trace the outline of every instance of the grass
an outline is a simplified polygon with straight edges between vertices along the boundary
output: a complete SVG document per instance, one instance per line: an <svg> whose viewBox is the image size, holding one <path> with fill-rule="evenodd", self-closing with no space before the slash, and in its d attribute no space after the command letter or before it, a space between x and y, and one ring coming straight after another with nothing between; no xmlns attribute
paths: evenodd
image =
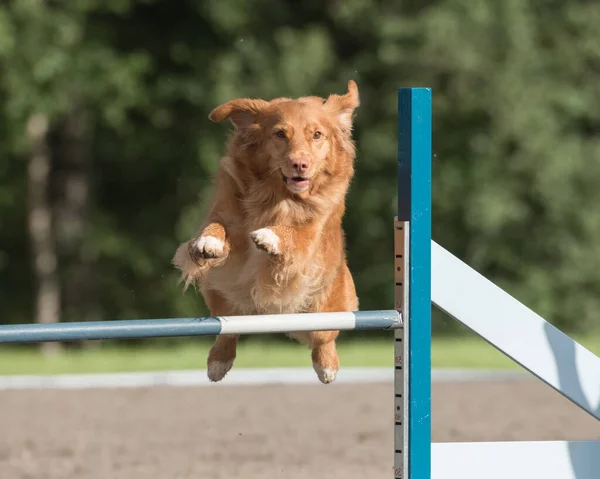
<svg viewBox="0 0 600 479"><path fill-rule="evenodd" d="M67 352L55 357L45 358L34 348L0 347L0 375L82 373L175 370L203 368L211 342L202 341L196 344L184 342L176 346L131 348L107 346ZM479 338L468 336L459 338L435 338L432 343L432 366L438 368L467 368L512 369L519 367ZM259 339L249 338L239 344L236 368L297 367L311 367L310 353L306 348L291 341L281 342L264 342ZM341 362L346 367L389 367L393 357L393 343L388 339L342 341L338 346ZM600 336L576 337L576 340L596 354L600 356Z"/></svg>

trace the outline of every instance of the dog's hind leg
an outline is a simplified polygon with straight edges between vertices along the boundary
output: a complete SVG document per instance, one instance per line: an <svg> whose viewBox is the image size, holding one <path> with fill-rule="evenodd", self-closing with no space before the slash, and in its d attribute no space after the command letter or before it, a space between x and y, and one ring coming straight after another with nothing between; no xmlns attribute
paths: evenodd
<svg viewBox="0 0 600 479"><path fill-rule="evenodd" d="M325 384L329 384L335 380L340 364L336 346L336 340L340 331L318 331L308 333L300 332L289 335L301 342L311 346L313 367L320 381ZM354 311L358 310L358 301L349 268L344 264L334 282L326 302L319 308L319 312L331 312Z"/></svg>
<svg viewBox="0 0 600 479"><path fill-rule="evenodd" d="M325 384L331 383L335 380L340 364L338 354L336 348L336 339L339 335L339 331L316 331L314 332L300 332L288 333L288 336L303 344L307 345L312 350L312 359L313 367L320 381Z"/></svg>
<svg viewBox="0 0 600 479"><path fill-rule="evenodd" d="M218 335L211 349L207 361L207 376L211 381L216 382L222 380L232 367L236 357L237 341L240 335Z"/></svg>
<svg viewBox="0 0 600 479"><path fill-rule="evenodd" d="M311 341L313 367L320 381L325 384L331 383L335 380L340 364L335 341L338 335L338 331L318 331L309 333Z"/></svg>
<svg viewBox="0 0 600 479"><path fill-rule="evenodd" d="M207 376L211 381L216 382L222 380L232 367L236 357L237 343L239 335L218 335L209 353L207 360ZM236 314L228 303L218 292L211 290L203 291L203 295L207 304L210 308L211 316L222 316Z"/></svg>

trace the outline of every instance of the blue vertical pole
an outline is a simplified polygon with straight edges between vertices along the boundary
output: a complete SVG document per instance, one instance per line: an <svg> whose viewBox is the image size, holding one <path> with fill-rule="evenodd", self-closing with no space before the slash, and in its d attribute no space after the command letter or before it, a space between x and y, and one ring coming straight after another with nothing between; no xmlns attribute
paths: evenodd
<svg viewBox="0 0 600 479"><path fill-rule="evenodd" d="M408 336L409 354L407 359L408 377L408 479L430 479L431 475L431 161L432 153L431 88L400 88L398 94L398 221L408 221L410 228L408 314Z"/></svg>

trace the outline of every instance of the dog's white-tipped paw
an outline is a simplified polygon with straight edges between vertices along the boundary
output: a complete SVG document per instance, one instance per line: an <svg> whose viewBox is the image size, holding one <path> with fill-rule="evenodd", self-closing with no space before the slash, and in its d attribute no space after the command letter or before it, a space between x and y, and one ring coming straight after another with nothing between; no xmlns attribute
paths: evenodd
<svg viewBox="0 0 600 479"><path fill-rule="evenodd" d="M217 382L223 379L232 367L234 360L224 362L222 361L213 361L208 364L207 371L207 375L210 381Z"/></svg>
<svg viewBox="0 0 600 479"><path fill-rule="evenodd" d="M268 228L261 228L261 229L254 231L250 233L251 238L257 247L265 251L271 255L280 255L280 238L275 232Z"/></svg>
<svg viewBox="0 0 600 479"><path fill-rule="evenodd" d="M324 384L331 384L336 378L337 372L338 371L330 368L323 368L316 364L313 364L313 367L320 381Z"/></svg>
<svg viewBox="0 0 600 479"><path fill-rule="evenodd" d="M223 256L224 252L224 242L217 238L213 236L208 235L206 236L202 236L193 243L193 247L198 256L205 259L210 258L217 258Z"/></svg>

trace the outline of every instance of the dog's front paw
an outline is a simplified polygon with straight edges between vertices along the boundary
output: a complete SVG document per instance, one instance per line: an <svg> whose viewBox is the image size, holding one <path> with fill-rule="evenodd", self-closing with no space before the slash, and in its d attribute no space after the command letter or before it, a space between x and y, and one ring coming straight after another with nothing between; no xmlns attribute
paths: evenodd
<svg viewBox="0 0 600 479"><path fill-rule="evenodd" d="M256 247L267 252L268 254L273 255L281 255L280 244L280 238L275 232L268 228L261 228L261 229L251 232L250 236Z"/></svg>
<svg viewBox="0 0 600 479"><path fill-rule="evenodd" d="M189 243L189 253L193 260L197 263L202 259L210 259L223 257L225 253L225 245L223 241L213 236L207 235L205 236L201 236Z"/></svg>

